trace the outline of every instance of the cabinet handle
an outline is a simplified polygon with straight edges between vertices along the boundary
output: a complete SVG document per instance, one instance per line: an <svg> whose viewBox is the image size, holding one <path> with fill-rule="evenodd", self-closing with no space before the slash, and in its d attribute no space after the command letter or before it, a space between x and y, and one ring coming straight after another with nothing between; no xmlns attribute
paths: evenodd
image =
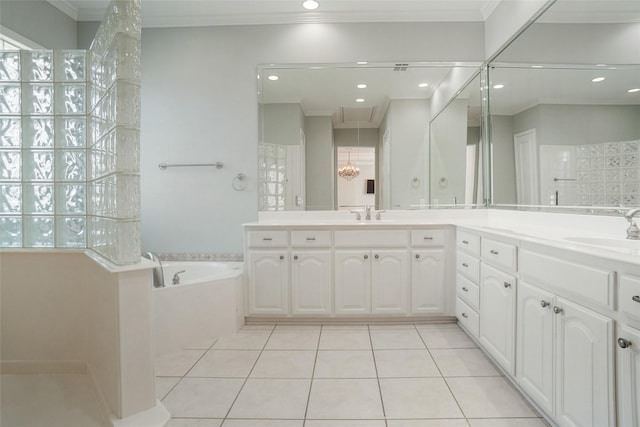
<svg viewBox="0 0 640 427"><path fill-rule="evenodd" d="M490 253L494 255L498 255L499 253L499 252L494 250L490 250Z"/></svg>
<svg viewBox="0 0 640 427"><path fill-rule="evenodd" d="M543 300L542 299L540 303L542 308L545 308L550 305L550 302Z"/></svg>
<svg viewBox="0 0 640 427"><path fill-rule="evenodd" d="M306 240L309 241L314 241L317 239L314 237L307 237Z"/></svg>
<svg viewBox="0 0 640 427"><path fill-rule="evenodd" d="M505 288L510 288L512 286L511 283L505 281L503 284Z"/></svg>
<svg viewBox="0 0 640 427"><path fill-rule="evenodd" d="M618 338L617 342L619 347L625 349L631 346L632 345L631 341L628 340L624 338Z"/></svg>
<svg viewBox="0 0 640 427"><path fill-rule="evenodd" d="M298 256L296 255L294 255L293 259L296 260L298 259Z"/></svg>
<svg viewBox="0 0 640 427"><path fill-rule="evenodd" d="M266 237L262 239L264 240L262 241L272 241L272 238L268 237Z"/></svg>
<svg viewBox="0 0 640 427"><path fill-rule="evenodd" d="M282 255L280 255L279 259L282 260L284 260L284 256Z"/></svg>
<svg viewBox="0 0 640 427"><path fill-rule="evenodd" d="M462 289L464 292L468 292L468 288L464 287L462 287Z"/></svg>
<svg viewBox="0 0 640 427"><path fill-rule="evenodd" d="M468 315L467 314L463 312L462 314L461 312L462 317L467 318L468 318Z"/></svg>
<svg viewBox="0 0 640 427"><path fill-rule="evenodd" d="M640 296L634 296L633 295L632 300L635 302L640 303Z"/></svg>
<svg viewBox="0 0 640 427"><path fill-rule="evenodd" d="M419 253L418 255L417 253L415 256L416 259L419 259L420 257Z"/></svg>
<svg viewBox="0 0 640 427"><path fill-rule="evenodd" d="M563 309L557 306L555 306L553 307L553 311L555 314L559 314L563 312Z"/></svg>
<svg viewBox="0 0 640 427"><path fill-rule="evenodd" d="M425 235L424 240L433 240L433 237L426 237Z"/></svg>
<svg viewBox="0 0 640 427"><path fill-rule="evenodd" d="M377 253L374 257L375 259L379 259L379 255Z"/></svg>
<svg viewBox="0 0 640 427"><path fill-rule="evenodd" d="M462 240L462 243L466 245L467 244L468 244L470 243L466 240Z"/></svg>
<svg viewBox="0 0 640 427"><path fill-rule="evenodd" d="M466 268L470 266L466 263L462 263L462 266Z"/></svg>
<svg viewBox="0 0 640 427"><path fill-rule="evenodd" d="M369 258L369 256L368 255L364 255L364 258L365 260Z"/></svg>

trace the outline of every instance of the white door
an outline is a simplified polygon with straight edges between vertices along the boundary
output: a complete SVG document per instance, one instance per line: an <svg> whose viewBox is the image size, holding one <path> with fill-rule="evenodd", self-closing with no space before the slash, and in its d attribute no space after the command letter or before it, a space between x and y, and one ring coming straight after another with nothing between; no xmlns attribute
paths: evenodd
<svg viewBox="0 0 640 427"><path fill-rule="evenodd" d="M369 251L347 250L335 251L335 278L334 282L335 300L335 314L353 315L368 314L371 312L371 263Z"/></svg>
<svg viewBox="0 0 640 427"><path fill-rule="evenodd" d="M294 251L291 260L291 282L292 314L325 315L331 314L331 286L332 282L331 273L331 252L327 250L323 251Z"/></svg>
<svg viewBox="0 0 640 427"><path fill-rule="evenodd" d="M623 426L636 426L640 425L640 330L635 329L623 324L618 331L617 365L618 405L618 425Z"/></svg>
<svg viewBox="0 0 640 427"><path fill-rule="evenodd" d="M518 286L517 307L517 352L516 377L519 384L528 395L544 410L550 415L554 413L553 402L554 378L553 374L554 352L554 315L551 308L556 304L554 295L525 282L520 282Z"/></svg>
<svg viewBox="0 0 640 427"><path fill-rule="evenodd" d="M271 314L276 315L287 315L289 311L288 261L286 251L251 251L249 255L249 313L259 315Z"/></svg>
<svg viewBox="0 0 640 427"><path fill-rule="evenodd" d="M515 345L514 341L515 315L515 297L516 279L512 276L482 263L481 272L480 299L480 341L485 348L506 371L512 375L514 374L514 355Z"/></svg>
<svg viewBox="0 0 640 427"><path fill-rule="evenodd" d="M372 303L372 313L381 314L406 314L408 311L408 253L404 250L373 250L371 281Z"/></svg>
<svg viewBox="0 0 640 427"><path fill-rule="evenodd" d="M536 134L536 129L531 129L514 135L514 145L516 177L517 204L536 205L540 204L539 196L538 171L538 158Z"/></svg>
<svg viewBox="0 0 640 427"><path fill-rule="evenodd" d="M556 321L556 420L561 427L615 426L614 391L613 387L614 375L614 367L613 320L600 315L585 308L558 297L554 310Z"/></svg>
<svg viewBox="0 0 640 427"><path fill-rule="evenodd" d="M411 288L412 314L444 314L446 308L445 263L445 250L442 248L432 248L434 249L413 250L411 258Z"/></svg>

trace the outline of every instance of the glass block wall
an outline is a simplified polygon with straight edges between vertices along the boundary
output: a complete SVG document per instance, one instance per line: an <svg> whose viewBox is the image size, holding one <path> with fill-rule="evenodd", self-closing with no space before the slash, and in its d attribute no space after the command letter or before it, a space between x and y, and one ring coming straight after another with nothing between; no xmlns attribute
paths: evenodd
<svg viewBox="0 0 640 427"><path fill-rule="evenodd" d="M0 247L51 248L91 248L118 265L137 263L140 258L139 132L140 102L140 0L114 0L110 6L90 50L0 51Z"/></svg>
<svg viewBox="0 0 640 427"><path fill-rule="evenodd" d="M287 153L286 146L277 144L267 143L261 143L259 146L259 210L274 211L285 210L286 181Z"/></svg>
<svg viewBox="0 0 640 427"><path fill-rule="evenodd" d="M140 198L139 165L140 103L140 41L141 37L140 0L114 0L110 5L90 49L89 75L90 91L88 117L88 174L87 181L89 197L88 221L89 225L88 246L117 264L130 264L140 261Z"/></svg>

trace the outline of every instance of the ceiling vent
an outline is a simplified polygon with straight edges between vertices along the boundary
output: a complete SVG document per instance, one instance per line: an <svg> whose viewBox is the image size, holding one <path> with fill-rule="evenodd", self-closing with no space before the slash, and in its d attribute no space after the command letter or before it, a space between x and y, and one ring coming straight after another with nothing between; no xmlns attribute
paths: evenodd
<svg viewBox="0 0 640 427"><path fill-rule="evenodd" d="M394 67L393 71L401 71L403 72L408 70L409 64L407 63L396 63Z"/></svg>
<svg viewBox="0 0 640 427"><path fill-rule="evenodd" d="M375 107L360 108L344 107L340 107L340 121L345 124L349 123L353 123L355 124L359 122L362 124L371 122L374 116L375 111Z"/></svg>

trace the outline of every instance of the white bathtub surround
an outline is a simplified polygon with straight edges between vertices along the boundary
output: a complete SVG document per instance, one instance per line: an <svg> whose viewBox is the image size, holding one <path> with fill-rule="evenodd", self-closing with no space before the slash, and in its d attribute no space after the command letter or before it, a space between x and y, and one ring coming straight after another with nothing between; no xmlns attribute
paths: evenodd
<svg viewBox="0 0 640 427"><path fill-rule="evenodd" d="M177 261L200 262L243 262L243 254L225 253L155 253L161 261Z"/></svg>
<svg viewBox="0 0 640 427"><path fill-rule="evenodd" d="M165 408L155 400L154 361L152 330L151 269L156 265L147 260L135 265L120 267L114 265L93 253L62 251L31 252L23 250L4 250L0 252L1 332L0 368L15 374L86 373L97 395L102 415L107 424L139 426L144 424L126 424L138 414L151 412L159 419L168 418ZM148 426L162 426L158 422Z"/></svg>
<svg viewBox="0 0 640 427"><path fill-rule="evenodd" d="M157 356L171 353L184 348L189 349L209 348L217 337L234 333L244 324L243 296L244 286L243 263L200 262L162 261L165 288L153 288L155 352ZM180 271L180 284L172 285L173 276Z"/></svg>

